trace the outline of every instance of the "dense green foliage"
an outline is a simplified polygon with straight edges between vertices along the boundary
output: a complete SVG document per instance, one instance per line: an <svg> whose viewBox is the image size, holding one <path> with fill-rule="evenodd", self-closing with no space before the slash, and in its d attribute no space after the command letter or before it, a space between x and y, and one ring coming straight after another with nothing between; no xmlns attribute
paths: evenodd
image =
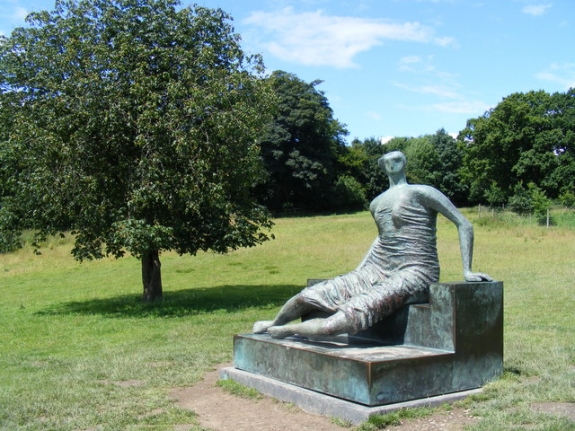
<svg viewBox="0 0 575 431"><path fill-rule="evenodd" d="M454 202L460 205L467 204L467 191L459 176L459 172L463 155L455 139L446 133L444 129L440 129L433 135L427 135L417 138L394 138L385 145L387 151L391 151L395 147L404 152L408 161L408 178L410 182L431 185L440 190Z"/></svg>
<svg viewBox="0 0 575 431"><path fill-rule="evenodd" d="M543 91L513 94L505 98L497 106L478 118L468 120L467 127L460 132L457 141L442 129L431 135L416 137L399 137L382 144L374 140L354 141L340 158L343 162L345 172L355 177L365 190L368 198L372 198L386 186L376 163L377 158L388 151L400 150L405 153L408 161L407 174L409 182L428 184L439 189L458 205L487 204L495 207L508 205L521 214L530 213L541 219L554 200L568 207L575 206L575 90L571 89L565 93L549 94Z"/></svg>
<svg viewBox="0 0 575 431"><path fill-rule="evenodd" d="M25 229L36 230L40 239L49 234L71 230L75 235L74 256L80 260L122 255L127 251L142 259L145 298L154 299L162 295L158 253L165 249L188 254L209 249L218 252L258 244L268 238L260 229L270 226L265 209L256 203L250 191L263 175L257 141L273 110L273 95L262 78L263 66L259 57L245 56L226 12L199 7L179 9L177 0L58 0L54 11L34 13L27 18L31 28L17 28L10 37L0 39L0 166L0 248L14 241L13 233Z"/></svg>
<svg viewBox="0 0 575 431"><path fill-rule="evenodd" d="M523 190L527 191L530 183L537 185L545 195L551 198L572 194L575 190L575 88L563 93L549 94L543 91L513 94L505 98L494 108L481 117L469 120L466 127L459 135L464 148L463 172L465 180L470 186L470 198L476 202L487 202L494 205L506 203L510 198Z"/></svg>
<svg viewBox="0 0 575 431"><path fill-rule="evenodd" d="M427 135L416 138L399 137L393 139L384 144L374 139L368 139L363 142L355 140L342 160L349 173L355 177L365 188L368 198L372 199L387 188L387 179L376 162L384 154L391 151L399 150L405 153L408 162L407 169L407 178L410 183L431 185L439 189L454 202L461 205L467 202L466 188L459 175L463 155L456 140L449 135L441 128L433 135Z"/></svg>
<svg viewBox="0 0 575 431"><path fill-rule="evenodd" d="M319 210L336 207L351 203L334 200L332 192L339 176L338 155L345 150L343 138L347 133L343 125L333 118L333 113L323 92L315 89L322 81L307 83L293 75L282 71L275 71L267 80L275 92L279 106L272 122L260 140L262 156L267 173L267 180L258 190L260 201L274 211L293 208ZM339 180L340 188L346 186L345 180Z"/></svg>
<svg viewBox="0 0 575 431"><path fill-rule="evenodd" d="M354 177L364 188L365 194L368 200L372 200L384 190L388 187L388 178L382 171L377 162L386 151L386 149L381 142L373 138L369 138L362 141L355 139L352 143L340 157L340 162L346 175Z"/></svg>

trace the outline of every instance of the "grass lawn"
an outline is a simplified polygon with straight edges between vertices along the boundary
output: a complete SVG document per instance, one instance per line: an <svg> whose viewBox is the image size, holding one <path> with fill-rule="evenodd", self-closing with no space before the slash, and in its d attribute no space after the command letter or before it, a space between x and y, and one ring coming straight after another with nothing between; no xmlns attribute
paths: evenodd
<svg viewBox="0 0 575 431"><path fill-rule="evenodd" d="M233 333L249 332L253 321L272 317L283 302L305 285L307 278L331 277L356 267L376 235L375 228L368 212L351 215L278 219L273 231L277 239L255 248L238 250L227 255L201 254L195 257L167 253L162 256L165 301L153 305L141 303L140 264L134 258L77 263L70 257L70 239L52 239L37 257L29 247L0 257L0 430L169 430L173 424L195 423L192 413L177 408L168 395L170 388L192 385L216 365L231 360ZM484 393L464 402L481 418L473 430L575 430L575 424L562 417L539 413L529 407L533 402L575 402L575 228L558 226L547 229L522 220L478 215L473 210L466 213L476 227L474 270L486 272L505 283L505 375L486 386ZM438 235L443 281L462 280L456 228L443 218L439 218Z"/></svg>

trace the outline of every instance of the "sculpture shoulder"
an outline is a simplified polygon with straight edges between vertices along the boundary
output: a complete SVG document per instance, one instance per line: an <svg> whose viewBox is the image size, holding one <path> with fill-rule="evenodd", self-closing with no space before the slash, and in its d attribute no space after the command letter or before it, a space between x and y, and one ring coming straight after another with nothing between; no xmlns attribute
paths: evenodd
<svg viewBox="0 0 575 431"><path fill-rule="evenodd" d="M395 200L405 197L411 198L426 197L432 198L436 196L444 196L441 192L431 186L416 184L407 184L400 186L396 186L388 189L373 199L371 203L372 208L382 201Z"/></svg>
<svg viewBox="0 0 575 431"><path fill-rule="evenodd" d="M441 191L431 186L427 185L417 184L409 185L410 191L412 194L416 195L425 199L437 200L441 200L448 199Z"/></svg>
<svg viewBox="0 0 575 431"><path fill-rule="evenodd" d="M418 203L424 206L429 206L434 208L449 201L445 195L437 189L429 185L413 184L405 184L407 185L397 186L387 190L378 196L371 202L370 207L372 213L376 208L385 207L390 207L393 202L399 202L406 199L414 203Z"/></svg>
<svg viewBox="0 0 575 431"><path fill-rule="evenodd" d="M448 199L444 194L434 187L423 184L410 184L406 186L403 193L412 197L423 203L425 202L429 203L439 201L443 201Z"/></svg>
<svg viewBox="0 0 575 431"><path fill-rule="evenodd" d="M444 195L440 190L428 185L414 184L416 185L409 185L410 190L409 193L411 201L417 202L424 207L446 215L457 211L455 207L446 195Z"/></svg>
<svg viewBox="0 0 575 431"><path fill-rule="evenodd" d="M450 199L439 190L431 186L425 185L414 185L414 195L417 195L417 201L427 208L431 209L443 215L458 225L468 225L469 223L461 213L450 200Z"/></svg>

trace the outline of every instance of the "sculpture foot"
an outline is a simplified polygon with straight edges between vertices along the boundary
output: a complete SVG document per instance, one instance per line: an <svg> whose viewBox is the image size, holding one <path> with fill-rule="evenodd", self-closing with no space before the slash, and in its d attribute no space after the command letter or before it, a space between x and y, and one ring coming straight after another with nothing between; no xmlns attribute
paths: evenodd
<svg viewBox="0 0 575 431"><path fill-rule="evenodd" d="M253 330L252 330L254 334L260 334L264 333L268 331L268 328L272 327L274 325L274 321L257 321L253 326Z"/></svg>
<svg viewBox="0 0 575 431"><path fill-rule="evenodd" d="M268 328L268 331L272 338L281 339L285 338L289 336L292 336L296 334L294 330L289 327L294 326L296 325L288 325L286 326L273 326Z"/></svg>

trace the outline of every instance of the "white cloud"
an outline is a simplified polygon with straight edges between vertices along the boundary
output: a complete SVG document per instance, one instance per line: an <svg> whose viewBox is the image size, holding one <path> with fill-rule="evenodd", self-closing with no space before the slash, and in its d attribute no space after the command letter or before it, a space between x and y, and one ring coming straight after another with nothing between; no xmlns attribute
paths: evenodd
<svg viewBox="0 0 575 431"><path fill-rule="evenodd" d="M375 121L380 122L382 119L381 115L377 112L372 111L368 111L366 114L368 118L369 118Z"/></svg>
<svg viewBox="0 0 575 431"><path fill-rule="evenodd" d="M399 83L395 83L394 86L413 92L423 94L430 94L446 98L453 99L460 99L460 94L449 87L445 85L431 85L411 86L404 84Z"/></svg>
<svg viewBox="0 0 575 431"><path fill-rule="evenodd" d="M571 63L559 64L553 63L548 68L543 71L536 74L535 77L539 79L555 83L560 85L566 89L575 88L575 63Z"/></svg>
<svg viewBox="0 0 575 431"><path fill-rule="evenodd" d="M22 7L16 7L12 15L12 18L18 20L22 20L22 21L26 18L29 13L30 12L26 9Z"/></svg>
<svg viewBox="0 0 575 431"><path fill-rule="evenodd" d="M245 24L251 25L273 37L272 42L261 42L261 45L273 55L287 61L309 65L326 65L341 68L357 67L353 60L355 56L387 41L397 41L434 44L444 46L454 43L452 38L436 36L433 28L414 22L394 23L378 19L370 19L327 15L322 11L295 13L291 7L274 12L255 11L244 20Z"/></svg>
<svg viewBox="0 0 575 431"><path fill-rule="evenodd" d="M458 77L450 73L439 70L433 65L433 56L428 56L424 58L417 56L407 56L400 59L398 63L398 69L403 72L408 72L415 75L408 76L404 76L403 79L408 80L414 79L418 82L413 83L397 82L392 83L394 86L413 93L436 96L444 99L461 100L465 100L458 90L461 86L457 83Z"/></svg>
<svg viewBox="0 0 575 431"><path fill-rule="evenodd" d="M481 114L490 109L489 105L481 101L457 101L455 102L451 102L441 103L435 104L430 107L431 110L452 114L470 114L474 115Z"/></svg>
<svg viewBox="0 0 575 431"><path fill-rule="evenodd" d="M536 5L534 4L523 7L522 12L533 16L539 16L544 14L547 10L548 9L552 7L551 3L547 4L540 4Z"/></svg>
<svg viewBox="0 0 575 431"><path fill-rule="evenodd" d="M410 65L419 63L422 61L421 57L417 56L405 56L407 57L402 57L399 62L401 66L402 65Z"/></svg>
<svg viewBox="0 0 575 431"><path fill-rule="evenodd" d="M450 101L431 104L410 105L402 104L397 105L397 108L412 111L436 113L462 115L478 116L483 114L493 107L484 102L463 99L455 101Z"/></svg>
<svg viewBox="0 0 575 431"><path fill-rule="evenodd" d="M438 70L433 63L434 57L430 55L423 58L418 56L409 56L403 57L398 61L398 70L419 74L433 74L437 79L452 80L455 78L452 74Z"/></svg>
<svg viewBox="0 0 575 431"><path fill-rule="evenodd" d="M415 72L413 73L417 72L417 68L422 64L422 61L421 57L417 56L408 56L401 58L399 61L399 70L404 71Z"/></svg>
<svg viewBox="0 0 575 431"><path fill-rule="evenodd" d="M11 25L15 26L19 26L23 25L24 19L29 15L29 11L23 7L16 5L2 5L0 8L0 21L2 21L2 24L7 26ZM13 30L9 29L0 29L0 35L8 35Z"/></svg>
<svg viewBox="0 0 575 431"><path fill-rule="evenodd" d="M29 13L27 9L12 2L9 1L1 6L0 7L0 18L5 19L16 21L23 21Z"/></svg>

